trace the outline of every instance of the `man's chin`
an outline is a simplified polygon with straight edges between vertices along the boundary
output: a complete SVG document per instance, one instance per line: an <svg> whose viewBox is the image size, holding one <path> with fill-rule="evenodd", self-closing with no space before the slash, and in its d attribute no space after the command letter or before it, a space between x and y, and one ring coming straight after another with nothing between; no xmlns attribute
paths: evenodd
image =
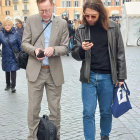
<svg viewBox="0 0 140 140"><path fill-rule="evenodd" d="M43 21L47 22L48 20L49 22L50 18L45 18L47 19L43 19Z"/></svg>

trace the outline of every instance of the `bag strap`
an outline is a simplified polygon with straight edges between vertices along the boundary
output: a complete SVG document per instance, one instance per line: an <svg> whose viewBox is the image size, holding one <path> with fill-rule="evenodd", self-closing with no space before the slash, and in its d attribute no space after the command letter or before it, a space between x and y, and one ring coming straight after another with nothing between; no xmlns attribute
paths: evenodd
<svg viewBox="0 0 140 140"><path fill-rule="evenodd" d="M9 46L13 53L15 53L13 49L11 44L10 43L8 39L8 36L4 35L5 38Z"/></svg>
<svg viewBox="0 0 140 140"><path fill-rule="evenodd" d="M130 95L130 92L126 83L125 81L123 85L121 85L121 87L124 91L125 90L128 95Z"/></svg>
<svg viewBox="0 0 140 140"><path fill-rule="evenodd" d="M130 92L126 83L127 82L124 82L123 87L126 91L127 94L130 95Z"/></svg>
<svg viewBox="0 0 140 140"><path fill-rule="evenodd" d="M128 95L130 95L130 90L129 90L127 85L125 81L124 84L121 85L121 88L125 90ZM119 88L119 82L116 87L114 88Z"/></svg>
<svg viewBox="0 0 140 140"><path fill-rule="evenodd" d="M49 22L39 35L36 39L33 45L34 46L37 41L42 34L48 26L52 21L51 19Z"/></svg>

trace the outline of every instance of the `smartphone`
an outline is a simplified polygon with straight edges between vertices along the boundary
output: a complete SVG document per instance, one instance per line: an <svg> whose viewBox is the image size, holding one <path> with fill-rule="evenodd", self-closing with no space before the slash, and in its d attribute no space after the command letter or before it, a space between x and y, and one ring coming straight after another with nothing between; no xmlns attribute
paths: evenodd
<svg viewBox="0 0 140 140"><path fill-rule="evenodd" d="M86 39L83 41L91 43L91 40L90 39Z"/></svg>
<svg viewBox="0 0 140 140"><path fill-rule="evenodd" d="M44 52L45 51L40 51L37 56L39 58L45 57Z"/></svg>

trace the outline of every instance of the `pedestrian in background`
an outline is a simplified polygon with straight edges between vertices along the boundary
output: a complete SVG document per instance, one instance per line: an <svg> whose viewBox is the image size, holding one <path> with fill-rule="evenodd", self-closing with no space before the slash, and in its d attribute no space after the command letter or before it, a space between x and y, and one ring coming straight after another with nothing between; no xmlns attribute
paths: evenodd
<svg viewBox="0 0 140 140"><path fill-rule="evenodd" d="M36 0L39 12L39 14L28 17L24 30L22 42L22 47L25 52L29 54L28 62L26 70L28 82L28 101L29 99L28 106L28 121L29 133L28 140L37 140L37 132L39 121L40 121L39 114L41 107L41 102L43 94L44 88L45 86L48 104L48 108L50 112L49 118L57 127L58 131L57 136L57 140L61 139L60 138L60 100L61 96L62 84L64 83L64 79L61 60L60 56L68 54L67 53L68 37L68 33L67 24L65 20L58 17L53 16L54 5L53 0ZM38 36L47 25L47 27L38 39L34 46L33 45ZM44 51L41 58L37 55L42 51Z"/></svg>
<svg viewBox="0 0 140 140"><path fill-rule="evenodd" d="M77 30L81 23L81 20L79 19L75 20L74 19L73 27L74 25L74 30Z"/></svg>
<svg viewBox="0 0 140 140"><path fill-rule="evenodd" d="M82 90L83 112L83 124L85 140L95 140L95 114L97 103L97 99L98 99L100 114L100 125L101 133L100 131L101 140L109 140L109 135L111 131L112 125L112 116L111 107L113 99L113 88L118 82L120 87L126 78L126 66L125 57L124 46L120 30L118 25L113 21L109 21L108 17L107 12L101 0L87 0L83 6L83 15L82 24L76 31L74 42L74 47L72 50L72 56L77 60L82 61L82 64L80 76L80 80L82 83Z"/></svg>
<svg viewBox="0 0 140 140"><path fill-rule="evenodd" d="M6 79L6 86L5 90L9 90L11 86L11 90L13 94L16 90L15 88L16 86L16 72L19 68L15 59L14 54L9 45L9 43L10 43L13 50L16 51L21 51L20 44L21 46L21 41L19 40L18 35L14 27L13 28L13 24L11 20L8 19L3 22L3 27L1 31L0 32L0 44L2 44L2 70L5 71ZM8 38L9 42L8 44L7 40Z"/></svg>
<svg viewBox="0 0 140 140"><path fill-rule="evenodd" d="M73 49L73 42L75 31L71 22L71 20L68 20L68 17L65 17L66 22L67 20L67 25L69 33L69 37L68 50L67 56L69 56L69 52L70 54L72 47Z"/></svg>
<svg viewBox="0 0 140 140"><path fill-rule="evenodd" d="M2 28L2 22L0 20L0 31Z"/></svg>
<svg viewBox="0 0 140 140"><path fill-rule="evenodd" d="M17 19L16 22L17 20L16 27L16 31L18 32L18 36L21 41L22 41L22 38L24 29L23 24L21 20Z"/></svg>

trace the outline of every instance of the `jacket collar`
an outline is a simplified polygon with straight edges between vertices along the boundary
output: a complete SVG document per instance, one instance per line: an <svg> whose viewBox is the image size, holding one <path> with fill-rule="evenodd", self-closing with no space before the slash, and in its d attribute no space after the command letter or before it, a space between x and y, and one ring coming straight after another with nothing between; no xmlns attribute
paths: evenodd
<svg viewBox="0 0 140 140"><path fill-rule="evenodd" d="M109 28L114 28L115 26L114 21L110 20L109 21Z"/></svg>
<svg viewBox="0 0 140 140"><path fill-rule="evenodd" d="M5 34L14 34L16 31L14 27L13 26L9 32L5 32L7 31L3 28L0 30Z"/></svg>

